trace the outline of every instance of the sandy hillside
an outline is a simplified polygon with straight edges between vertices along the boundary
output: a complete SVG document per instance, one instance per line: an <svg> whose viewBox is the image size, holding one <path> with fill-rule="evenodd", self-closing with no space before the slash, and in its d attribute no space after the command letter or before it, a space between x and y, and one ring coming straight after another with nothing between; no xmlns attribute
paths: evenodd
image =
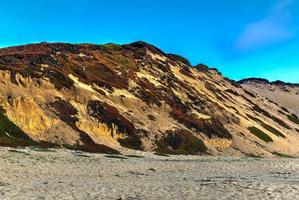
<svg viewBox="0 0 299 200"><path fill-rule="evenodd" d="M242 86L252 92L269 99L285 108L286 108L295 113L299 116L299 85L280 82L275 82L271 83L267 81L263 81L256 79L246 80L242 81Z"/></svg>
<svg viewBox="0 0 299 200"><path fill-rule="evenodd" d="M123 148L171 154L204 155L253 155L267 157L274 157L280 154L299 156L299 118L291 110L287 113L280 104L242 88L240 84L226 78L219 72L202 64L192 66L188 60L178 55L169 54L145 42L135 42L124 45L108 44L104 45L82 44L47 43L36 44L0 49L0 146L30 146L35 145L64 147L89 152L117 153Z"/></svg>

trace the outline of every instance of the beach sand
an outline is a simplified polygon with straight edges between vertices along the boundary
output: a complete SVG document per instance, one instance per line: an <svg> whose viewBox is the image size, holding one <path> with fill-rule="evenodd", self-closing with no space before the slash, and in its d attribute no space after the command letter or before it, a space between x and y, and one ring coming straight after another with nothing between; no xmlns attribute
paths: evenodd
<svg viewBox="0 0 299 200"><path fill-rule="evenodd" d="M138 199L142 200L151 199L249 199L293 199L299 199L299 159L278 159L223 157L175 156L165 157L143 152L135 152L139 157L98 154L91 154L60 149L47 152L29 148L17 150L6 148L0 148L0 199L36 199L40 200L47 199L131 199Z"/></svg>

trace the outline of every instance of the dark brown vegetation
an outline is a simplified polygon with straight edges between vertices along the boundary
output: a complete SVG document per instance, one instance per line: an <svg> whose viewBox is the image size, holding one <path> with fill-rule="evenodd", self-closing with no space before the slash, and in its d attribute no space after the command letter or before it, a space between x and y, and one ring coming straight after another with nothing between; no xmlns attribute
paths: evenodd
<svg viewBox="0 0 299 200"><path fill-rule="evenodd" d="M192 135L189 131L181 129L177 129L179 130L172 131L168 131L166 132L164 137L158 141L156 142L157 146L156 152L160 154L185 154L185 155L189 154L194 155L204 153L206 153L207 149L207 148L203 142L203 141Z"/></svg>
<svg viewBox="0 0 299 200"><path fill-rule="evenodd" d="M288 119L294 123L297 124L299 124L299 120L298 116L294 114L289 114L291 115L287 115Z"/></svg>
<svg viewBox="0 0 299 200"><path fill-rule="evenodd" d="M240 96L241 95L237 92L231 89L226 89L225 91L232 94L236 96Z"/></svg>
<svg viewBox="0 0 299 200"><path fill-rule="evenodd" d="M289 113L288 109L284 107L281 107L282 110L288 113Z"/></svg>
<svg viewBox="0 0 299 200"><path fill-rule="evenodd" d="M0 69L12 71L14 73L19 73L26 77L36 78L47 77L58 89L65 88L70 88L73 86L73 82L67 75L72 74L77 77L83 82L87 84L95 84L112 90L112 87L119 88L127 88L128 84L128 77L133 77L135 73L138 69L131 53L124 50L121 46L109 45L104 46L83 44L79 45L74 45L58 43L44 43L40 44L37 44L8 48L0 50ZM121 73L117 74L115 71L118 65L125 66L119 69ZM47 65L47 67L43 69L42 65Z"/></svg>
<svg viewBox="0 0 299 200"><path fill-rule="evenodd" d="M222 123L217 120L213 119L199 119L194 115L185 113L178 109L174 108L171 112L170 114L174 119L183 124L188 128L191 129L195 129L196 131L204 133L206 135L211 138L214 136L231 139L232 137L228 131L223 125Z"/></svg>
<svg viewBox="0 0 299 200"><path fill-rule="evenodd" d="M179 55L173 54L167 54L167 57L174 60L178 61L190 67L191 67L191 64L188 59L185 58Z"/></svg>
<svg viewBox="0 0 299 200"><path fill-rule="evenodd" d="M104 145L98 144L96 144L88 134L81 130L77 127L76 122L79 120L76 116L78 112L71 104L59 98L54 102L50 103L50 105L49 106L53 108L59 118L63 121L80 134L80 139L83 144L65 145L65 147L72 149L80 150L93 153L99 152L108 153L118 153L117 151L111 148Z"/></svg>
<svg viewBox="0 0 299 200"><path fill-rule="evenodd" d="M112 128L113 126L114 125L118 127L118 132L127 134L128 138L119 140L120 144L126 147L128 147L136 149L140 149L141 147L141 142L139 137L136 133L136 128L135 130L134 124L120 114L117 109L111 106L106 103L98 101L90 101L87 106L89 115L97 119L101 122L107 124L108 127Z"/></svg>
<svg viewBox="0 0 299 200"><path fill-rule="evenodd" d="M273 142L273 139L261 130L255 127L249 127L248 130L257 137L265 142Z"/></svg>
<svg viewBox="0 0 299 200"><path fill-rule="evenodd" d="M254 98L256 98L256 95L249 91L244 89L244 92L248 95Z"/></svg>

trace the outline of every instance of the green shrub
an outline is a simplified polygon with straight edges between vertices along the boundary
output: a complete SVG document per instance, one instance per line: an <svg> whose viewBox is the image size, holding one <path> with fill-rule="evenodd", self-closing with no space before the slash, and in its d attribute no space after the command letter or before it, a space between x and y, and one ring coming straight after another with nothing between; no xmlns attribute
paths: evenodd
<svg viewBox="0 0 299 200"><path fill-rule="evenodd" d="M261 130L255 127L249 127L248 130L257 137L262 140L266 142L273 142L272 138L265 133Z"/></svg>
<svg viewBox="0 0 299 200"><path fill-rule="evenodd" d="M286 115L282 110L278 110L279 113L285 115Z"/></svg>
<svg viewBox="0 0 299 200"><path fill-rule="evenodd" d="M183 63L184 64L188 66L191 66L191 64L188 59L185 58L179 55L173 54L168 54L168 58L169 56L170 58L178 61Z"/></svg>
<svg viewBox="0 0 299 200"><path fill-rule="evenodd" d="M247 117L256 122L258 122L262 124L265 123L263 121L255 117L248 114L246 114Z"/></svg>
<svg viewBox="0 0 299 200"><path fill-rule="evenodd" d="M275 152L271 153L280 157L287 158L295 158L295 157L285 154L277 152Z"/></svg>
<svg viewBox="0 0 299 200"><path fill-rule="evenodd" d="M281 107L282 110L288 113L289 113L288 109L284 107Z"/></svg>
<svg viewBox="0 0 299 200"><path fill-rule="evenodd" d="M127 158L122 156L116 155L105 155L105 157L109 158L122 159L120 160L129 159Z"/></svg>
<svg viewBox="0 0 299 200"><path fill-rule="evenodd" d="M76 144L63 144L63 147L67 149L74 150L78 150L79 148L80 147Z"/></svg>
<svg viewBox="0 0 299 200"><path fill-rule="evenodd" d="M154 121L156 121L156 117L150 114L147 116L149 120Z"/></svg>
<svg viewBox="0 0 299 200"><path fill-rule="evenodd" d="M175 131L167 131L165 137L158 141L157 142L158 149L157 147L156 151L157 153L164 154L176 154L191 155L195 155L201 153L206 153L207 149L203 141L192 135L193 134L187 131L188 130L179 129Z"/></svg>
<svg viewBox="0 0 299 200"><path fill-rule="evenodd" d="M165 153L155 152L154 155L166 157L170 157L170 155Z"/></svg>
<svg viewBox="0 0 299 200"><path fill-rule="evenodd" d="M134 155L125 155L126 157L133 158L146 158L144 156Z"/></svg>
<svg viewBox="0 0 299 200"><path fill-rule="evenodd" d="M290 130L291 129L285 122L278 118L272 115L268 112L257 105L254 105L252 109L257 112L260 113L276 122L277 123L285 128Z"/></svg>
<svg viewBox="0 0 299 200"><path fill-rule="evenodd" d="M277 123L285 128L290 130L291 129L289 125L288 125L283 121L278 118L277 118L273 116L272 117L273 121L277 122Z"/></svg>
<svg viewBox="0 0 299 200"><path fill-rule="evenodd" d="M114 51L118 51L122 50L122 46L116 44L108 43L109 44L105 44L101 46L106 50Z"/></svg>
<svg viewBox="0 0 299 200"><path fill-rule="evenodd" d="M288 119L294 123L299 124L299 118L294 114L290 115L287 115Z"/></svg>
<svg viewBox="0 0 299 200"><path fill-rule="evenodd" d="M283 134L278 130L271 126L264 123L261 124L263 128L264 128L275 135L281 137L285 138L285 135Z"/></svg>

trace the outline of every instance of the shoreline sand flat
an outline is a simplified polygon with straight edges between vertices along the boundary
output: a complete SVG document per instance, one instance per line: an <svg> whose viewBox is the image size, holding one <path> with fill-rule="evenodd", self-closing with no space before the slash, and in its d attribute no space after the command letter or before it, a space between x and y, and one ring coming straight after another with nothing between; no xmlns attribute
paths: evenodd
<svg viewBox="0 0 299 200"><path fill-rule="evenodd" d="M36 199L40 200L48 199L122 199L216 199L299 199L299 159L280 159L224 157L170 156L171 157L158 156L143 152L137 152L140 157L107 155L101 154L91 154L60 149L47 152L39 151L29 148L17 150L6 148L0 148L0 199Z"/></svg>

